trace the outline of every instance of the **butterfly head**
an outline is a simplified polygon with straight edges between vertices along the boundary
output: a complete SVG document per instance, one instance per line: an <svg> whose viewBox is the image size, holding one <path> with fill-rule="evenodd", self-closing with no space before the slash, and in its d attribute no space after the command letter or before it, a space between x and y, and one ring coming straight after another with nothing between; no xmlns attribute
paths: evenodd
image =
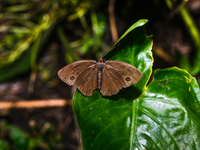
<svg viewBox="0 0 200 150"><path fill-rule="evenodd" d="M100 62L104 62L105 60L101 57L97 60Z"/></svg>

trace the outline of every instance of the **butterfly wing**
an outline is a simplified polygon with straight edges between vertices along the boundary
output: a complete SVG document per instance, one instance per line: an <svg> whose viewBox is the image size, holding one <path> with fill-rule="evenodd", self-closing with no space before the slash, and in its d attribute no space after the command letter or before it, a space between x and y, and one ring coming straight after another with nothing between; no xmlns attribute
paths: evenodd
<svg viewBox="0 0 200 150"><path fill-rule="evenodd" d="M102 81L101 88L100 92L105 96L109 96L114 95L118 93L120 89L128 87L138 82L143 75L138 69L131 65L127 63L119 61L106 61L102 73Z"/></svg>
<svg viewBox="0 0 200 150"><path fill-rule="evenodd" d="M62 81L71 86L72 85L76 86L83 95L88 96L92 96L93 92L97 87L97 72L96 61L94 60L81 60L83 61L78 61L70 64L58 71L58 75Z"/></svg>

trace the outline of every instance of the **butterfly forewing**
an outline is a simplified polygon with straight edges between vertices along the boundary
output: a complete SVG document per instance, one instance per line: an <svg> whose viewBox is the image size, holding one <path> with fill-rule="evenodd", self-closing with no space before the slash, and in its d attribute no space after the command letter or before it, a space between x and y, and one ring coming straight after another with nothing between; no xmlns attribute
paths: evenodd
<svg viewBox="0 0 200 150"><path fill-rule="evenodd" d="M81 81L82 79L81 75L84 73L86 74L85 71L88 72L92 71L93 68L92 68L96 63L96 61L94 60L81 60L83 61L78 61L70 64L60 70L59 69L58 75L62 81L63 81L67 84L70 85L74 85L78 86L77 84L81 85L79 84L81 83L76 81Z"/></svg>
<svg viewBox="0 0 200 150"><path fill-rule="evenodd" d="M142 72L135 67L127 63L119 61L106 61L105 64L109 67L117 71L121 75L120 79L121 79L126 83L123 86L124 88L129 86L138 82L143 75Z"/></svg>
<svg viewBox="0 0 200 150"><path fill-rule="evenodd" d="M143 75L138 69L131 65L124 62L118 61L106 61L105 64L105 66L102 72L102 83L100 92L105 96L108 96L117 94L122 87L124 88L128 87L133 84L137 83Z"/></svg>

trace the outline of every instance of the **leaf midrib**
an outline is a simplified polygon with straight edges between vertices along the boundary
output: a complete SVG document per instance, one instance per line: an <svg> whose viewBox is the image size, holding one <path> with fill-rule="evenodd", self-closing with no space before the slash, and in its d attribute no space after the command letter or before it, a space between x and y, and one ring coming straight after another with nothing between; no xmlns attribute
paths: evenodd
<svg viewBox="0 0 200 150"><path fill-rule="evenodd" d="M136 140L135 141L136 135L135 137L136 133L136 124L137 120L138 106L139 99L135 99L134 101L133 99L132 110L132 117L131 126L130 141L130 150L134 149L133 148L133 144Z"/></svg>

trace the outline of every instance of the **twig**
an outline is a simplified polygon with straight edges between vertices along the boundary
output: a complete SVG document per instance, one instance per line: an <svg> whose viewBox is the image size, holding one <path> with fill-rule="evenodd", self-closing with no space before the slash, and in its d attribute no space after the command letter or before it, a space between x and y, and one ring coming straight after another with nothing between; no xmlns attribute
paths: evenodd
<svg viewBox="0 0 200 150"><path fill-rule="evenodd" d="M31 73L29 82L28 87L27 89L28 93L33 93L34 89L34 86L36 78L36 72L35 71Z"/></svg>
<svg viewBox="0 0 200 150"><path fill-rule="evenodd" d="M115 0L110 0L109 5L109 9L108 7L109 11L109 17L111 29L112 39L113 39L113 43L117 42L118 38L118 36L116 24L115 15L114 10L114 6Z"/></svg>
<svg viewBox="0 0 200 150"><path fill-rule="evenodd" d="M174 65L175 64L175 60L172 58L174 57L172 57L167 53L159 46L158 45L154 45L153 50L153 51L157 56L161 58L166 62L171 65Z"/></svg>
<svg viewBox="0 0 200 150"><path fill-rule="evenodd" d="M70 100L62 99L50 99L46 100L41 100L25 101L9 102L0 102L0 110L10 109L15 108L22 109L20 108L26 109L33 108L37 108L54 107L63 107L67 105L71 105L71 101Z"/></svg>

